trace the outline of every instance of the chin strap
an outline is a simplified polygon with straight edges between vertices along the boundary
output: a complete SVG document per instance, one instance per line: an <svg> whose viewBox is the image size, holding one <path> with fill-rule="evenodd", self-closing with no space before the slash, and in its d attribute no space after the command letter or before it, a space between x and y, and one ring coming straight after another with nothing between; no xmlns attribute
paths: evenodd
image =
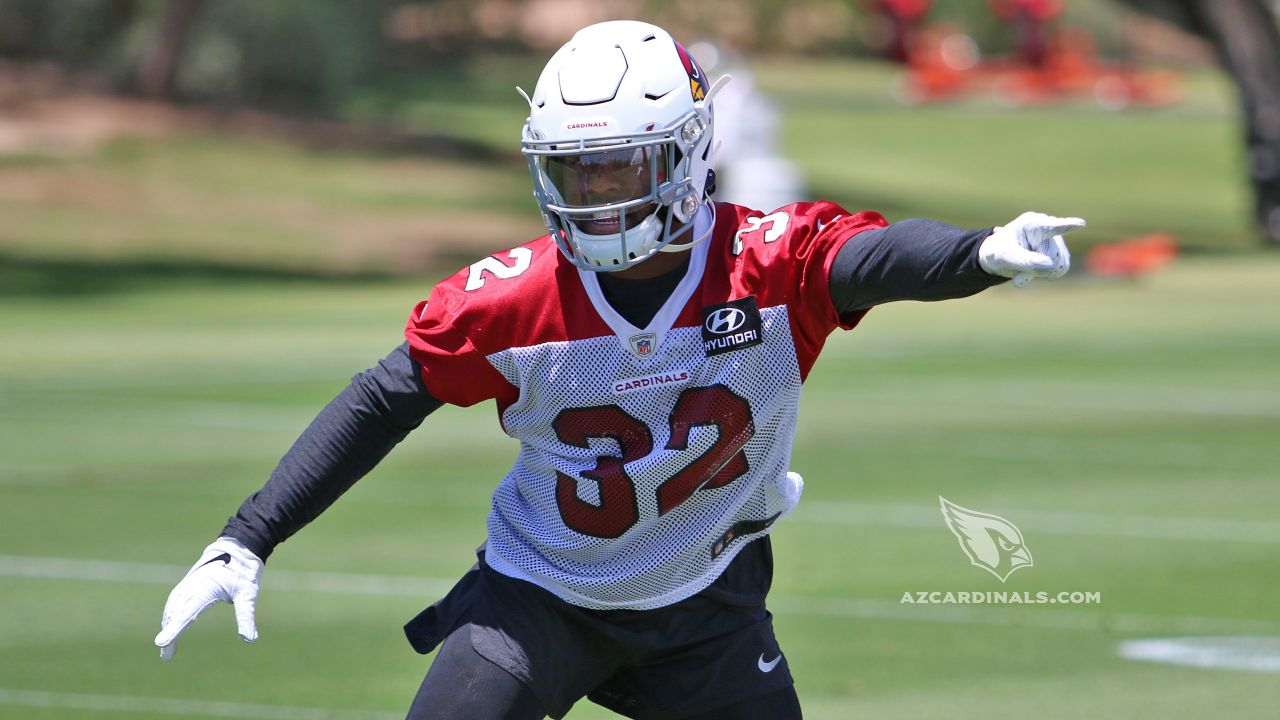
<svg viewBox="0 0 1280 720"><path fill-rule="evenodd" d="M687 252L710 238L715 228L717 213L714 202L708 201L693 219L693 238L688 242L682 243L672 242L658 249L659 252Z"/></svg>

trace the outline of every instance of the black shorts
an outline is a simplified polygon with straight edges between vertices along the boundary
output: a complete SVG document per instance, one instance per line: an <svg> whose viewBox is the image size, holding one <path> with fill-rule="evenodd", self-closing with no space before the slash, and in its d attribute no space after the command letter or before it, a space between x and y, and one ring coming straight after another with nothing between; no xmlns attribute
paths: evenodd
<svg viewBox="0 0 1280 720"><path fill-rule="evenodd" d="M428 654L454 630L469 624L473 649L529 686L553 718L562 718L576 701L584 697L625 716L642 720L697 714L774 692L794 684L774 635L770 613L764 608L762 587L756 602L739 602L752 593L725 593L725 582L680 602L653 610L591 610L572 605L534 584L504 576L485 565L482 558L443 599L422 612L405 626L406 635L417 652ZM760 540L744 560L730 565L757 564L761 553L769 556L767 540Z"/></svg>

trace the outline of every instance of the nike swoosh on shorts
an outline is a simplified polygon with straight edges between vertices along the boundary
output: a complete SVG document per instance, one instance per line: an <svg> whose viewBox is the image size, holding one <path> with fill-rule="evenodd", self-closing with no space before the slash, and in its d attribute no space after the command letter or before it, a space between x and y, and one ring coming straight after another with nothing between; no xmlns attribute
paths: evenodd
<svg viewBox="0 0 1280 720"><path fill-rule="evenodd" d="M766 662L762 653L758 660L758 667L761 672L768 673L774 669L782 659L782 655L780 654L772 660Z"/></svg>

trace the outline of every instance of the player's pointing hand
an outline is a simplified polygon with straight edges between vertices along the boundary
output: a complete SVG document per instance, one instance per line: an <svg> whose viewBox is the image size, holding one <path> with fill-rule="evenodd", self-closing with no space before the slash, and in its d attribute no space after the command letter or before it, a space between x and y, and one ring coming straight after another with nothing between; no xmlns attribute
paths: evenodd
<svg viewBox="0 0 1280 720"><path fill-rule="evenodd" d="M1069 230L1086 226L1086 221L1080 218L1060 218L1036 212L1026 212L1005 226L996 228L990 236L983 241L979 248L979 265L988 273L1013 279L1016 286L1023 286L1034 278L1057 279L1066 274L1070 267L1070 255L1062 236Z"/></svg>
<svg viewBox="0 0 1280 720"><path fill-rule="evenodd" d="M254 642L258 637L254 616L263 562L255 554L234 538L220 537L206 548L198 561L170 593L162 615L162 629L153 642L160 647L161 658L166 661L173 659L178 637L204 612L219 602L231 602L234 607L239 634L245 642Z"/></svg>

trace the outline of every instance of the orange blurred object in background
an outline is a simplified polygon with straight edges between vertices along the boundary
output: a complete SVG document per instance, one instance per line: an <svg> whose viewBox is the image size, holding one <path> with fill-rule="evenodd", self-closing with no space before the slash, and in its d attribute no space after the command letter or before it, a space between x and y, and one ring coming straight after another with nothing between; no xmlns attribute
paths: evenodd
<svg viewBox="0 0 1280 720"><path fill-rule="evenodd" d="M1151 272L1165 266L1174 260L1179 252L1175 238L1167 233L1159 232L1150 235L1116 243L1095 246L1086 254L1085 265L1092 274L1102 276L1122 276L1133 277Z"/></svg>

